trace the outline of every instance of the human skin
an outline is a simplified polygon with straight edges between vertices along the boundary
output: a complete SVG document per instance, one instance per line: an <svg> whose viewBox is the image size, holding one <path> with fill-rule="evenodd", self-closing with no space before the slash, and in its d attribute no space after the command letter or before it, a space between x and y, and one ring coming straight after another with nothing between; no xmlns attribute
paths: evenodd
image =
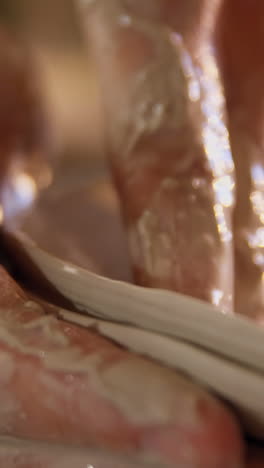
<svg viewBox="0 0 264 468"><path fill-rule="evenodd" d="M160 455L174 463L189 463L187 466L192 466L191 463L195 466L208 466L212 466L213 459L213 466L217 466L219 456L219 466L238 466L242 463L241 458L241 444L237 429L232 419L223 407L213 399L205 397L206 393L200 392L197 387L187 384L187 388L190 388L190 393L194 395L195 405L196 408L196 397L199 399L202 394L206 401L205 405L209 413L207 421L207 415L205 427L201 427L204 425L203 417L198 421L200 423L194 428L194 432L188 433L188 429L183 435L182 425L178 426L178 422L167 428L162 425L156 429L148 427L143 430L142 428L134 427L134 423L128 422L128 428L123 421L123 416L118 413L113 414L117 417L116 436L116 440L109 439L106 443L112 448L121 445L121 450L125 448L131 450L140 448L140 450L153 452L155 446L156 454ZM58 389L61 378L61 375L57 378L56 372L47 371L43 365L44 360L40 358L36 359L35 352L32 350L34 358L13 353L4 341L2 345L2 357L4 360L7 356L3 353L9 353L15 364L17 373L15 377L17 385L5 388L10 389L9 395L14 396L18 400L22 399L22 405L26 410L30 416L31 426L28 422L23 425L23 421L19 421L19 415L17 415L18 419L15 419L15 434L28 436L32 437L32 433L37 438L50 438L50 428L56 426L55 433L51 436L58 440L62 440L87 443L91 441L101 444L105 444L105 433L93 434L94 426L91 432L87 429L88 425L88 418L81 423L77 430L74 423L72 423L70 415L71 408L75 408L74 404L70 397L67 400L68 396L61 393L56 404L56 408L53 412L46 414L46 407L39 395L46 395L53 398L52 393L49 389L39 386L37 388L38 399L36 395L29 401L30 395L25 396L25 389L28 388L28 381L30 381L30 376L34 374L35 380L38 386L38 377L42 381L44 375L44 381L47 376L52 378L49 382L53 379L53 383L58 384ZM13 318L18 322L19 326L17 328L16 323L12 323L12 309L10 312L8 294L7 296L8 316L3 313L2 317L4 321L7 319L9 330L15 339L22 340L24 346L24 340L31 345L33 340L33 346L38 355L42 345L50 347L51 343L47 340L46 332L44 329L45 323L51 324L51 329L54 324L53 320L43 320L43 329L41 320L36 322L42 315L41 308L31 303L30 312L28 312L28 306L24 309L23 301L17 303L13 296L11 303L14 299L13 306L18 307L15 311ZM76 327L67 324L70 335L70 339L66 330L66 325L60 322L57 328L56 324L53 331L58 331L58 338L61 332L72 345L72 336L76 334L79 335L77 341L74 341L74 346L78 341L78 345L85 355L87 348L83 343L89 342L95 344L98 351L98 355L101 359L101 356L105 357L103 350L105 346L108 351L113 349L113 345L100 337L91 331L82 331ZM178 397L178 405L181 400L183 394L182 389L184 386L184 392L186 392L185 384L182 388L182 379L176 376L174 390L176 400ZM144 367L143 360L133 357L135 365L139 376L139 379L143 373ZM89 385L87 384L85 398L79 401L89 401L92 408L94 393L89 389ZM175 438L179 440L180 434L183 439L183 446L185 449L185 453L179 452L179 447L175 447ZM82 375L78 381L77 377L74 379L76 384L76 392L78 393L78 388L83 387L83 383L86 377ZM36 413L43 414L47 419L43 417L44 425L40 429L39 421L36 420ZM119 365L119 356L116 361L111 362L106 360L105 364L107 369L113 365L114 368ZM16 290L15 296L23 297L27 304L28 301L22 292L17 289L12 283L10 287ZM185 458L188 451L186 448L192 449L192 456L196 457L191 461ZM181 56L182 50L182 43L177 42L174 46ZM107 417L112 433L114 424L113 423L115 417L109 419L110 410ZM157 140L157 145L163 147L163 135L158 135ZM36 328L38 329L38 340L40 336L40 341L36 344L34 336ZM201 294L205 294L201 292L201 286L197 289L193 288L195 295L197 290L197 297ZM225 438L226 426L228 427L227 435L231 445L229 446ZM201 296L208 301L208 290L205 288L206 296ZM225 211L226 220L229 219L229 209ZM141 280L141 272L138 272L139 281L145 281L143 274L143 279ZM194 47L193 45L189 45L187 38L186 40L187 52L189 47ZM112 351L117 353L117 356L123 354L118 347L118 351ZM120 358L121 362L127 358L129 353ZM8 290L7 282L3 288L6 294ZM25 328L22 325L23 320L30 326ZM21 374L20 376L17 362L21 364ZM13 416L12 409L8 412L7 417ZM213 203L214 198L212 198L210 206L214 206ZM150 363L146 365L150 369L152 365ZM146 147L150 146L147 138ZM193 287L193 282L186 289ZM168 380L164 373L164 381ZM102 400L99 405L102 410ZM212 445L210 437L214 438ZM60 403L63 410L60 412ZM171 150L169 144L168 154ZM102 423L106 421L103 416ZM69 421L69 427L65 429ZM29 373L23 372L28 369ZM207 203L209 197L206 195ZM73 388L74 384L68 386ZM210 445L211 451L207 449ZM65 411L66 406L69 412ZM3 424L6 422L3 417ZM212 184L212 179L208 179ZM157 372L153 370L153 375ZM122 438L119 437L122 432ZM217 407L220 408L218 413ZM190 44L194 44L191 40ZM153 285L150 277L151 285ZM66 400L68 404L64 404ZM200 404L197 403L199 409ZM123 434L124 427L126 429ZM197 117L197 122L200 120ZM6 424L9 425L9 420ZM40 323L40 330L38 327ZM167 371L164 372L168 375ZM196 122L196 118L193 120ZM54 345L52 340L52 346ZM222 458L224 455L226 458ZM155 367L156 369L160 366ZM23 335L21 339L21 334ZM216 403L211 403L213 401ZM188 456L190 456L190 451Z"/></svg>
<svg viewBox="0 0 264 468"><path fill-rule="evenodd" d="M219 306L227 313L233 310L232 216L234 180L233 175L233 165L225 123L224 100L216 61L212 52L214 24L216 20L219 2L165 2L157 1L144 3L144 9L139 2L111 2L105 3L95 2L87 13L86 31L93 46L95 59L98 67L106 108L107 146L116 185L119 191L136 280L140 285L170 289L205 300Z"/></svg>
<svg viewBox="0 0 264 468"><path fill-rule="evenodd" d="M233 415L218 401L196 385L176 372L128 352L102 337L93 329L85 329L57 319L54 314L57 310L31 300L2 269L0 276L0 285L3 292L0 297L1 315L0 359L1 365L0 393L1 397L0 415L1 419L0 434L24 439L100 447L126 453L135 451L139 454L152 454L164 461L188 467L242 467L243 446L238 425Z"/></svg>
<svg viewBox="0 0 264 468"><path fill-rule="evenodd" d="M261 44L263 40L264 20L264 9L263 2L243 0L231 0L223 2L218 29L218 46L226 98L229 121L229 128L233 155L236 171L236 203L233 222L235 255L235 311L253 318L261 323L263 321L264 291L263 275L264 269L263 235L264 221L264 155L263 139L264 107L263 89L264 69Z"/></svg>

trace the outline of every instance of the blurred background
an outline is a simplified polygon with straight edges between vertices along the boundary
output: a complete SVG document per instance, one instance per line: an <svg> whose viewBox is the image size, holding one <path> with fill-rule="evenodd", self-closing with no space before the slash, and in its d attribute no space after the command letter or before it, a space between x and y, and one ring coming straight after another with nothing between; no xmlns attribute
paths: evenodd
<svg viewBox="0 0 264 468"><path fill-rule="evenodd" d="M40 82L46 110L52 133L53 143L56 147L55 155L66 157L74 152L75 165L77 158L101 158L103 153L102 118L102 111L100 97L96 79L96 74L89 53L88 47L84 44L74 5L71 0L58 0L54 2L50 0L0 0L0 18L4 27L8 27L21 45L27 47L33 58Z"/></svg>
<svg viewBox="0 0 264 468"><path fill-rule="evenodd" d="M77 20L77 12L72 1L56 0L0 0L0 38L1 56L6 56L4 64L0 65L1 118L0 123L0 186L1 190L0 219L8 230L22 230L43 248L65 260L118 279L130 280L131 276L125 239L119 209L119 203L111 183L104 153L104 131L102 103L95 70L88 46L84 42L80 24ZM10 137L11 143L4 149L2 143L5 139L2 121L6 120L7 114L11 123ZM2 40L1 30L9 32L5 45ZM25 141L25 133L34 140L29 147ZM8 169L1 169L1 161L8 161ZM27 95L26 101L19 102L22 94ZM9 108L12 93L14 104L13 109ZM3 111L2 100L6 101L6 112ZM28 74L23 70L28 63ZM21 83L24 79L24 87L21 92ZM9 252L13 256L13 245ZM8 81L12 82L11 91ZM17 252L14 256L17 262Z"/></svg>

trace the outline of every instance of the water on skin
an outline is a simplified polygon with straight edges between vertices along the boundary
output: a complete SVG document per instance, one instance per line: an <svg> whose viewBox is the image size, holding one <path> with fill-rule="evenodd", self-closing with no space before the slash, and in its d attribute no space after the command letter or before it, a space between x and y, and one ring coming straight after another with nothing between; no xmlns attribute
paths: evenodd
<svg viewBox="0 0 264 468"><path fill-rule="evenodd" d="M160 22L157 13L152 9L149 18L128 2L119 2L97 9L89 25L102 78L111 74L111 79L103 83L108 121L108 133L113 171L123 207L123 212L127 227L136 281L144 285L171 289L206 300L220 306L224 312L231 312L233 308L232 232L231 227L234 183L233 176L234 169L230 151L228 134L224 120L224 100L217 65L214 58L210 34L214 19L213 10L208 17L207 3L202 1L199 13L201 19L195 39L189 37L189 29L178 32L177 26L173 29L173 21ZM132 59L126 55L128 44L133 52ZM131 20L120 21L120 14ZM224 292L221 297L215 294L215 290ZM160 2L154 2L160 13ZM108 46L108 54L101 52ZM174 13L180 8L177 4ZM205 29L207 33L206 41L204 34Z"/></svg>

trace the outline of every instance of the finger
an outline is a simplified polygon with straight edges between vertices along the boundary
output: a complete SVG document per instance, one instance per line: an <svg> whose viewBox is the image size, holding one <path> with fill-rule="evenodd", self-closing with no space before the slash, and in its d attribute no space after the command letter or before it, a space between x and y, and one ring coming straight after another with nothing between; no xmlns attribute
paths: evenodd
<svg viewBox="0 0 264 468"><path fill-rule="evenodd" d="M264 185L263 106L264 99L263 90L264 68L260 44L263 42L264 12L263 2L253 1L246 1L229 0L224 2L220 20L220 47L222 67L227 100L230 133L236 171L236 205L234 215L235 265L235 283L236 311L261 321L263 317L264 285L263 281L264 263L264 245L263 241L264 213Z"/></svg>
<svg viewBox="0 0 264 468"><path fill-rule="evenodd" d="M121 2L96 3L86 14L87 22L86 31L93 45L98 66L106 105L106 123L110 155L115 179L120 194L137 282L143 285L172 289L219 305L226 311L232 310L233 275L232 270L232 240L231 223L233 199L233 166L224 119L223 100L216 63L212 54L207 52L213 44L212 32L217 11L212 8L208 17L208 2L173 2L174 7L169 6L169 2L147 2L146 11L140 8L139 2ZM194 19L198 18L193 41L190 32ZM179 19L182 26L177 30Z"/></svg>
<svg viewBox="0 0 264 468"><path fill-rule="evenodd" d="M55 442L94 446L128 452L135 451L139 454L155 454L165 461L184 466L209 468L240 467L242 463L242 441L237 424L233 416L216 400L194 384L175 372L125 351L99 335L92 329L85 329L58 320L39 304L24 299L14 283L1 271L1 289L6 288L5 306L8 298L18 306L1 309L0 357L1 363L0 394L1 398L0 415L0 433L14 437Z"/></svg>

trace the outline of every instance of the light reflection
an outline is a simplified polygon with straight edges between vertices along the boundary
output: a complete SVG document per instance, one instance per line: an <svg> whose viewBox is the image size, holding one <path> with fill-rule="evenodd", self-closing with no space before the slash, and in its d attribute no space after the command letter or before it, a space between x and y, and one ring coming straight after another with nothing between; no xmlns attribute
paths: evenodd
<svg viewBox="0 0 264 468"><path fill-rule="evenodd" d="M255 191L250 194L250 200L252 204L253 209L256 215L258 215L262 216L264 212L264 195L262 192L258 191Z"/></svg>
<svg viewBox="0 0 264 468"><path fill-rule="evenodd" d="M225 207L231 207L233 203L234 199L233 194L234 184L235 186L234 181L232 177L228 175L218 178L217 177L213 183L213 186L215 191L216 197L217 202L221 204Z"/></svg>
<svg viewBox="0 0 264 468"><path fill-rule="evenodd" d="M206 70L209 76L214 79L214 81L218 82L219 78L219 74L218 69L216 65L216 63L213 57L214 57L214 51L210 49L209 53L207 54L206 61ZM216 94L216 97L218 97L218 94ZM222 96L222 94L220 95ZM221 98L222 101L222 97Z"/></svg>
<svg viewBox="0 0 264 468"><path fill-rule="evenodd" d="M234 178L234 165L231 153L228 129L225 127L224 111L225 106L224 95L220 82L218 68L214 58L214 51L209 48L205 48L199 58L202 67L198 67L193 61L192 58L186 51L183 46L181 37L177 34L172 34L171 39L177 46L181 48L182 64L184 72L189 84L189 98L193 101L200 99L201 110L204 117L201 131L204 150L213 178L214 200L215 198L214 210L217 227L221 241L225 243L232 241L233 236L229 223L229 218L226 217L226 208L232 207L234 202L234 191L235 187ZM221 291L214 290L212 299L215 304L221 300ZM200 182L197 177L192 182L193 188L200 188Z"/></svg>
<svg viewBox="0 0 264 468"><path fill-rule="evenodd" d="M197 80L192 80L191 82L190 80L188 94L191 101L195 102L199 100L200 98L200 88Z"/></svg>
<svg viewBox="0 0 264 468"><path fill-rule="evenodd" d="M214 211L217 223L217 227L220 237L223 242L230 242L232 239L232 234L226 223L226 220L223 205L219 203L214 205Z"/></svg>
<svg viewBox="0 0 264 468"><path fill-rule="evenodd" d="M224 292L218 289L213 289L211 293L212 302L215 306L219 306L223 298Z"/></svg>
<svg viewBox="0 0 264 468"><path fill-rule="evenodd" d="M254 263L259 266L264 267L264 254L259 252L257 252L254 256Z"/></svg>
<svg viewBox="0 0 264 468"><path fill-rule="evenodd" d="M31 205L35 198L37 193L37 187L35 182L33 178L27 174L22 172L13 176L12 180L12 184L17 196L18 196L21 208L25 208Z"/></svg>
<svg viewBox="0 0 264 468"><path fill-rule="evenodd" d="M226 224L223 224L218 226L218 230L220 234L222 241L225 243L231 242L233 237L231 231L227 228Z"/></svg>
<svg viewBox="0 0 264 468"><path fill-rule="evenodd" d="M204 50L203 58L203 71L201 71L201 84L203 100L201 105L204 116L204 121L202 133L202 137L206 155L214 178L213 185L216 203L214 209L217 227L222 242L230 242L233 238L226 216L225 208L229 208L233 206L234 200L234 192L235 186L233 172L234 174L234 164L232 158L228 132L224 122L224 94L220 83L218 69L214 57L214 53L210 48Z"/></svg>
<svg viewBox="0 0 264 468"><path fill-rule="evenodd" d="M202 178L201 178L196 177L192 179L192 187L195 189L199 189L201 187L205 186L205 180Z"/></svg>
<svg viewBox="0 0 264 468"><path fill-rule="evenodd" d="M130 15L126 14L121 14L120 16L119 14L118 20L120 25L123 26L130 26L132 23L132 17Z"/></svg>
<svg viewBox="0 0 264 468"><path fill-rule="evenodd" d="M263 272L264 268L264 253L262 249L264 248L264 181L264 166L260 163L254 163L250 169L251 173L251 180L253 188L252 192L250 194L250 199L252 207L252 210L255 215L257 219L254 220L255 228L256 230L247 235L247 240L249 248L253 249L252 256L254 262ZM262 274L262 281L264 280L264 276Z"/></svg>
<svg viewBox="0 0 264 468"><path fill-rule="evenodd" d="M255 190L250 193L250 199L253 211L257 218L257 222L258 226L255 231L247 235L247 240L249 248L253 249L252 257L255 265L259 266L263 271L264 267L264 254L262 250L260 250L264 248L264 194L264 170L263 166L259 163L255 163L251 168L251 174L252 184Z"/></svg>
<svg viewBox="0 0 264 468"><path fill-rule="evenodd" d="M260 164L254 164L251 169L251 176L256 187L264 187L264 169L262 165Z"/></svg>
<svg viewBox="0 0 264 468"><path fill-rule="evenodd" d="M248 243L251 248L264 248L264 227L261 227L257 229L256 232L252 233L248 235Z"/></svg>
<svg viewBox="0 0 264 468"><path fill-rule="evenodd" d="M184 53L182 54L182 58L181 58L184 70L185 76L189 78L192 78L194 74L194 68L192 60L190 55L184 49ZM182 47L183 48L182 44L182 40L180 36L177 34L173 33L174 42L178 42L177 43L178 46L180 44Z"/></svg>
<svg viewBox="0 0 264 468"><path fill-rule="evenodd" d="M190 56L183 48L181 38L178 34L173 34L172 39L182 50L182 63L185 75L189 82L189 98L193 101L201 100L201 105L204 116L204 123L202 131L202 136L206 155L214 178L213 187L215 194L215 199L216 203L214 208L218 231L222 241L226 243L232 241L232 233L227 224L224 209L232 206L234 202L234 187L235 187L233 175L234 167L230 148L229 135L223 120L223 110L224 106L223 91L220 84L218 69L214 60L214 55L211 50L206 50L202 57L206 57L203 64L204 70L195 67ZM192 186L196 187L196 181L194 181Z"/></svg>
<svg viewBox="0 0 264 468"><path fill-rule="evenodd" d="M214 210L215 214L219 219L222 218L224 219L224 213L223 208L221 204L217 204L214 206Z"/></svg>
<svg viewBox="0 0 264 468"><path fill-rule="evenodd" d="M193 102L198 102L201 97L201 93L200 86L197 74L195 72L195 68L192 60L190 55L183 46L183 42L181 36L174 32L171 35L171 41L181 48L181 54L180 56L184 74L187 79L188 83L188 93L189 99Z"/></svg>
<svg viewBox="0 0 264 468"><path fill-rule="evenodd" d="M204 126L202 134L204 142L206 155L207 155L209 164L213 173L214 177L221 177L227 173L231 173L234 169L234 165L232 160L229 142L228 138L225 134L225 132L221 131L221 135L217 134L217 131L210 126L209 120Z"/></svg>
<svg viewBox="0 0 264 468"><path fill-rule="evenodd" d="M63 266L63 270L68 273L76 275L74 274L78 274L78 272L77 268L74 267L70 265L66 264L64 265Z"/></svg>
<svg viewBox="0 0 264 468"><path fill-rule="evenodd" d="M206 50L203 56L205 57L203 64L205 72L201 74L201 79L203 95L202 110L204 114L203 140L208 159L215 177L220 177L234 170L234 166L231 154L229 138L228 132L224 123L224 117L223 113L224 105L223 91L219 80L218 71L211 50Z"/></svg>

